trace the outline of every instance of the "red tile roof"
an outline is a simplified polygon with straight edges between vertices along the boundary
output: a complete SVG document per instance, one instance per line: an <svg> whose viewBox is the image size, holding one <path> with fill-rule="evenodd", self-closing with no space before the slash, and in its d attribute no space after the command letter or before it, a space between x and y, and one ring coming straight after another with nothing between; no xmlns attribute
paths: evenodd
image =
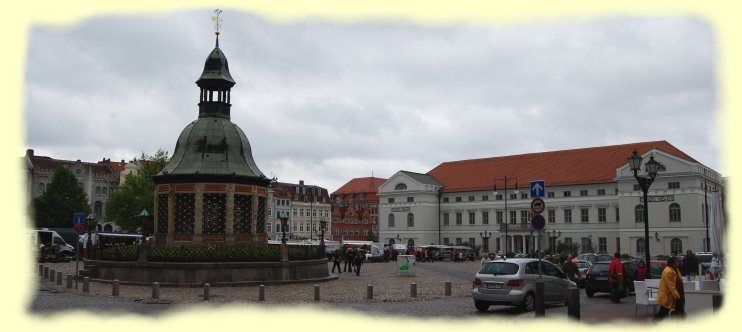
<svg viewBox="0 0 742 332"><path fill-rule="evenodd" d="M378 189L387 179L382 178L370 177L366 177L362 178L355 178L351 180L331 194L336 195L356 193L365 193L366 200L378 200L377 193L378 193Z"/></svg>
<svg viewBox="0 0 742 332"><path fill-rule="evenodd" d="M492 190L496 178L517 178L519 188L527 188L530 181L539 180L544 180L547 186L614 182L616 175L616 169L621 166L627 164L627 159L635 148L640 156L653 148L691 162L698 162L666 141L654 141L619 145L536 153L468 160L445 162L430 170L427 174L434 177L444 184L443 192L452 192L478 190ZM497 182L498 189L504 184L501 180ZM514 181L509 183L509 188L514 187Z"/></svg>

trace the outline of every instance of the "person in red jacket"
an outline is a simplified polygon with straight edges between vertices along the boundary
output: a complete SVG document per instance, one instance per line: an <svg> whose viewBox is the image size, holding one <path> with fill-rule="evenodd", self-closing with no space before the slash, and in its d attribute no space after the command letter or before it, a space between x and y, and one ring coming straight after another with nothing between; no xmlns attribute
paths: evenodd
<svg viewBox="0 0 742 332"><path fill-rule="evenodd" d="M621 303L620 299L622 296L623 280L623 267L622 263L620 259L620 253L616 252L610 264L608 272L609 274L609 278L608 280L611 287L611 301L615 303Z"/></svg>
<svg viewBox="0 0 742 332"><path fill-rule="evenodd" d="M634 279L636 281L644 281L648 270L644 261L642 260L638 263Z"/></svg>

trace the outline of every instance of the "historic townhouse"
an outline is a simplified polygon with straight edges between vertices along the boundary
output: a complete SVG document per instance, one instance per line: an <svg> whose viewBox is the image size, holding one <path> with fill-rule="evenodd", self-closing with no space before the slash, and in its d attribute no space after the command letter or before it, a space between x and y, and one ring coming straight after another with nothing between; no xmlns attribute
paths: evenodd
<svg viewBox="0 0 742 332"><path fill-rule="evenodd" d="M305 185L302 179L298 184L273 182L269 194L272 198L269 213L271 217L268 222L269 237L276 240L280 239L282 235L279 218L284 212L289 216L286 237L295 240L320 240L320 221L323 219L327 221L327 229L325 233L325 239L329 239L331 205L327 189L311 185Z"/></svg>
<svg viewBox="0 0 742 332"><path fill-rule="evenodd" d="M378 227L378 211L379 199L378 195L379 187L386 179L371 177L353 179L334 192L332 194L332 240L367 240L370 234L374 234L378 237L379 232Z"/></svg>
<svg viewBox="0 0 742 332"><path fill-rule="evenodd" d="M446 162L423 174L400 171L382 184L379 190L380 242L416 245L435 243L481 245L485 251L531 252L538 245L530 226L532 214L529 182L543 179L546 186L545 209L542 213L546 220L543 248L555 246L558 241L579 244L582 251L607 252L617 251L640 257L644 252L644 225L642 192L629 167L627 159L634 149L644 158L642 165L652 156L661 164L657 177L649 190L649 206L650 248L652 254L669 254L671 250L705 251L706 221L705 204L710 204L712 192L723 192L723 181L719 174L665 141L655 141L630 144Z"/></svg>

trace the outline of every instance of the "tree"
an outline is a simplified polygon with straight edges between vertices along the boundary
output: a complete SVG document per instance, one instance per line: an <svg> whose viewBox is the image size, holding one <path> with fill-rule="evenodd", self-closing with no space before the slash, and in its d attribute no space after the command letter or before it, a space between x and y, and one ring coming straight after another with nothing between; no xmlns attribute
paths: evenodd
<svg viewBox="0 0 742 332"><path fill-rule="evenodd" d="M152 234L154 226L154 220L150 219L143 225L139 214L146 209L150 214L151 219L154 211L154 183L150 178L162 170L169 161L168 153L162 149L158 149L154 155L148 155L143 152L141 156L141 168L139 172L127 174L123 182L117 190L110 194L105 206L107 217L116 223L118 227L126 231L134 231L143 226L142 233Z"/></svg>
<svg viewBox="0 0 742 332"><path fill-rule="evenodd" d="M130 231L137 230L141 225L141 221L139 214L145 209L151 214L153 213L154 183L142 173L130 173L125 176L125 181L117 190L110 194L105 206L107 217L115 222L117 226L126 231ZM151 228L151 223L146 228Z"/></svg>
<svg viewBox="0 0 742 332"><path fill-rule="evenodd" d="M58 167L55 171L52 181L47 187L46 191L40 196L34 199L33 204L35 226L40 228L47 227L68 228L72 227L72 219L74 213L83 213L87 216L91 210L89 205L87 196L77 179L69 169L62 167Z"/></svg>
<svg viewBox="0 0 742 332"><path fill-rule="evenodd" d="M366 241L370 241L377 242L378 240L377 236L373 232L369 232L369 233L366 237Z"/></svg>

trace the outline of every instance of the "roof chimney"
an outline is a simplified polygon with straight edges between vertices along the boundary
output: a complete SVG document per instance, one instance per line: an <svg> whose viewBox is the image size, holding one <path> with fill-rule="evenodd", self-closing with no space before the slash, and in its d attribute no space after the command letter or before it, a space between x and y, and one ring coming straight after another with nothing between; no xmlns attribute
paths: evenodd
<svg viewBox="0 0 742 332"><path fill-rule="evenodd" d="M26 156L29 157L33 157L34 155L34 150L32 149L27 149L26 152Z"/></svg>
<svg viewBox="0 0 742 332"><path fill-rule="evenodd" d="M304 187L302 186L304 186L304 181L302 180L299 181L300 186Z"/></svg>

